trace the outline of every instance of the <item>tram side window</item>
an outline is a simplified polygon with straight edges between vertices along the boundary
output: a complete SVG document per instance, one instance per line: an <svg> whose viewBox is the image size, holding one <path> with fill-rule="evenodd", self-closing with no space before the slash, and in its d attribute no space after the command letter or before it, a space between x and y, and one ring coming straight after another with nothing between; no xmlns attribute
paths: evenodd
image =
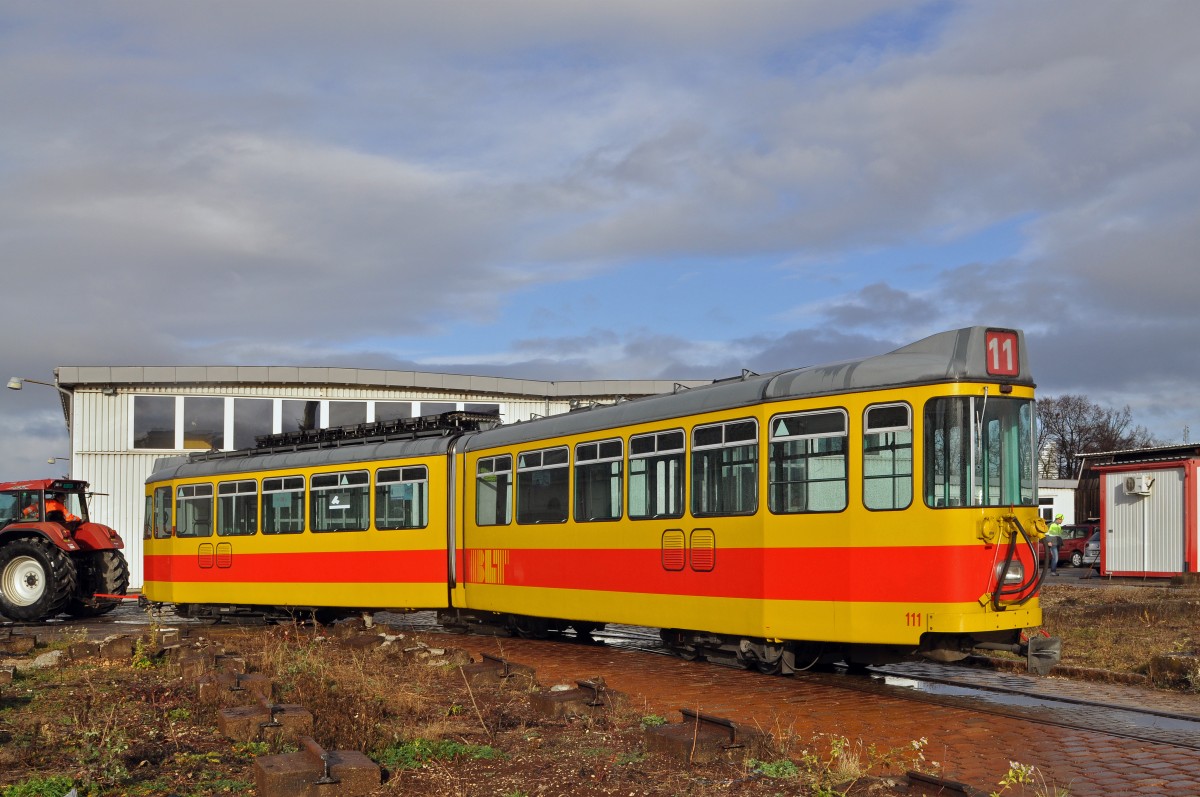
<svg viewBox="0 0 1200 797"><path fill-rule="evenodd" d="M771 512L779 514L833 512L845 510L847 503L847 414L841 408L774 417L771 421L769 489L769 504Z"/></svg>
<svg viewBox="0 0 1200 797"><path fill-rule="evenodd" d="M518 454L516 492L517 524L527 524L561 523L567 521L569 496L569 473L568 450L564 447Z"/></svg>
<svg viewBox="0 0 1200 797"><path fill-rule="evenodd" d="M219 536L246 536L255 534L257 529L258 490L256 480L242 480L240 481L218 483L217 532Z"/></svg>
<svg viewBox="0 0 1200 797"><path fill-rule="evenodd" d="M632 436L629 442L629 518L634 519L679 518L683 513L685 437L682 429Z"/></svg>
<svg viewBox="0 0 1200 797"><path fill-rule="evenodd" d="M385 530L423 528L428 525L428 473L425 465L382 469L377 471L375 485L375 528Z"/></svg>
<svg viewBox="0 0 1200 797"><path fill-rule="evenodd" d="M481 458L477 465L476 494L476 523L481 526L492 525L506 525L511 523L512 515L511 493L512 459L511 454L492 457Z"/></svg>
<svg viewBox="0 0 1200 797"><path fill-rule="evenodd" d="M600 521L620 519L622 513L622 470L623 448L621 440L616 439L581 444L575 447L575 520L581 522Z"/></svg>
<svg viewBox="0 0 1200 797"><path fill-rule="evenodd" d="M356 471L312 475L310 487L310 525L313 532L364 531L369 527L369 477L367 471Z"/></svg>
<svg viewBox="0 0 1200 797"><path fill-rule="evenodd" d="M180 485L176 492L177 508L176 531L177 537L212 537L213 521L213 486L209 484Z"/></svg>
<svg viewBox="0 0 1200 797"><path fill-rule="evenodd" d="M757 420L748 419L696 427L693 431L692 446L691 502L693 516L753 514L757 509L758 439Z"/></svg>
<svg viewBox="0 0 1200 797"><path fill-rule="evenodd" d="M302 476L263 478L261 502L262 530L264 534L283 534L300 533L304 531L305 482Z"/></svg>
<svg viewBox="0 0 1200 797"><path fill-rule="evenodd" d="M153 501L154 507L153 533L156 538L169 538L172 534L172 499L173 489L169 486L155 488Z"/></svg>
<svg viewBox="0 0 1200 797"><path fill-rule="evenodd" d="M911 409L907 404L884 404L867 407L864 419L863 454L863 498L866 508L874 510L891 510L907 508L911 504L913 488L913 447Z"/></svg>

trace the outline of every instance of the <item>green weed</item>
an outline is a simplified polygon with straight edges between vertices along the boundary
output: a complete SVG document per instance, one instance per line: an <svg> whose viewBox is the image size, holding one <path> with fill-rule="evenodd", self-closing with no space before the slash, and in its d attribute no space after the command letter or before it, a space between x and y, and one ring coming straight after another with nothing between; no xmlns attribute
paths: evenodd
<svg viewBox="0 0 1200 797"><path fill-rule="evenodd" d="M768 762L750 758L747 763L751 771L769 778L786 780L798 778L801 770L792 760L784 759Z"/></svg>
<svg viewBox="0 0 1200 797"><path fill-rule="evenodd" d="M4 787L0 793L0 797L63 797L75 786L70 778L63 776L51 776L46 778L34 778L12 786Z"/></svg>
<svg viewBox="0 0 1200 797"><path fill-rule="evenodd" d="M466 744L450 740L415 739L398 745L394 745L380 751L376 757L379 763L398 769L420 769L428 762L437 761L448 761L464 758L474 760L489 760L503 757L503 753L487 745Z"/></svg>

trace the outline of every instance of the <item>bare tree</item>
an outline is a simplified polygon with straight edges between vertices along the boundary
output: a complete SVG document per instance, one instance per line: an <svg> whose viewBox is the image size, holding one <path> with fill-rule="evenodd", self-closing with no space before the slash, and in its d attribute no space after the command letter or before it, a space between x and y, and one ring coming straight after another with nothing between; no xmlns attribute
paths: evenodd
<svg viewBox="0 0 1200 797"><path fill-rule="evenodd" d="M1132 416L1128 405L1118 410L1101 406L1083 396L1067 394L1059 397L1040 398L1038 402L1038 449L1043 456L1042 475L1051 478L1073 478L1076 474L1077 463L1075 457L1079 454L1140 448L1156 445L1160 442L1141 425L1132 426Z"/></svg>

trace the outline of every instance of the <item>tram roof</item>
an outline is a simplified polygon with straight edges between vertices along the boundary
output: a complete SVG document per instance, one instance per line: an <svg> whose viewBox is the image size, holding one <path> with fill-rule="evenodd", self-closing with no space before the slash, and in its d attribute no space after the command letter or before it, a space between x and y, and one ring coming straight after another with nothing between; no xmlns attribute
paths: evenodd
<svg viewBox="0 0 1200 797"><path fill-rule="evenodd" d="M635 425L789 399L833 395L947 382L972 381L1033 385L1023 335L1017 331L1019 373L1013 377L999 378L986 373L986 334L991 328L979 326L940 333L881 355L824 365L797 368L762 375L744 372L742 376L688 389L574 411L559 415L464 434L463 451L474 450ZM311 450L242 452L232 456L222 453L161 459L147 481L235 473L261 469L280 470L381 459L398 459L446 453L458 435L449 435L338 445Z"/></svg>
<svg viewBox="0 0 1200 797"><path fill-rule="evenodd" d="M653 422L793 398L822 396L945 382L972 381L1034 385L1028 367L1023 334L1017 332L1019 373L1016 377L997 378L986 373L986 333L992 328L979 326L939 333L885 354L824 365L804 367L761 375L746 372L741 376L667 394L646 397L500 427L473 435L464 448L469 450Z"/></svg>
<svg viewBox="0 0 1200 797"><path fill-rule="evenodd" d="M319 465L349 463L365 460L399 459L428 455L445 454L454 438L446 436L411 439L402 439L373 443L356 443L335 447L272 452L236 457L225 457L220 452L198 457L184 455L159 459L146 482L211 475L226 475L259 470L291 470Z"/></svg>

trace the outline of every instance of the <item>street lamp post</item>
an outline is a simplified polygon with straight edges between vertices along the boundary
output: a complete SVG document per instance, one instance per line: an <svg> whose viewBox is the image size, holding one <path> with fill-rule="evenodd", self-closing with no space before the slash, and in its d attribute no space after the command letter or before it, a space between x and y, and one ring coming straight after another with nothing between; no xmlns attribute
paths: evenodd
<svg viewBox="0 0 1200 797"><path fill-rule="evenodd" d="M13 390L22 390L25 382L51 387L59 392L65 416L68 433L69 437L73 437L71 427L72 404L73 394L69 391L57 384L29 378L11 377L6 384L7 388Z"/></svg>

